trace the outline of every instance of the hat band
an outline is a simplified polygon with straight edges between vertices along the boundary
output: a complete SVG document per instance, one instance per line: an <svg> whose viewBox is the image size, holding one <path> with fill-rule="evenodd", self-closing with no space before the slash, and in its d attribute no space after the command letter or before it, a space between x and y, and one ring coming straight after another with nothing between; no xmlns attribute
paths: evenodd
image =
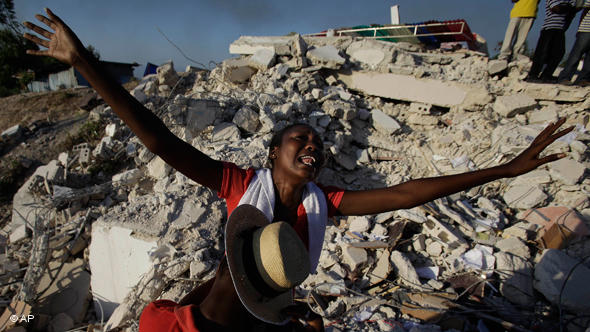
<svg viewBox="0 0 590 332"><path fill-rule="evenodd" d="M245 271L247 277L255 288L265 297L270 298L274 298L279 295L283 293L272 288L266 283L258 270L256 262L254 257L253 240L253 232L246 232L242 234L244 239L242 251Z"/></svg>

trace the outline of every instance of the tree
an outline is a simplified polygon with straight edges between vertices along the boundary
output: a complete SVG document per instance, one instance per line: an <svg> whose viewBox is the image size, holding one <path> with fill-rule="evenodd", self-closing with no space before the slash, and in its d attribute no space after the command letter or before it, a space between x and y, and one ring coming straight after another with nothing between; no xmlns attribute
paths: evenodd
<svg viewBox="0 0 590 332"><path fill-rule="evenodd" d="M15 16L13 0L0 0L0 25L4 25L12 30L17 33L20 31L19 26L16 20L16 16Z"/></svg>

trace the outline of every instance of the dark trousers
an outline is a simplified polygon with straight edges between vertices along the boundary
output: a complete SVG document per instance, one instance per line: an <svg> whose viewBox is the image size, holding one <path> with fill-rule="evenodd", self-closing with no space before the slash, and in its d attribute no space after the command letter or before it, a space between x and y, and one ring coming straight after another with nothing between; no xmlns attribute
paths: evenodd
<svg viewBox="0 0 590 332"><path fill-rule="evenodd" d="M575 73L578 66L579 62L585 54L583 69L578 78L578 80L582 80L587 79L588 74L590 67L590 32L578 32L576 40L574 46L570 52L564 69L559 76L559 79L562 80L570 81Z"/></svg>
<svg viewBox="0 0 590 332"><path fill-rule="evenodd" d="M533 63L528 76L532 78L551 79L553 74L553 73L559 64L565 52L565 31L561 29L549 29L547 30L541 30L540 36L537 44L533 58Z"/></svg>

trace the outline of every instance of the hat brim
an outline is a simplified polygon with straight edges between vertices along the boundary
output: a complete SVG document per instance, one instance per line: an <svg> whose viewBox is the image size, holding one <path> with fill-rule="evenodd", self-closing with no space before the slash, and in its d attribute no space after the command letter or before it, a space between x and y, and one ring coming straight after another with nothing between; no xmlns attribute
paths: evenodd
<svg viewBox="0 0 590 332"><path fill-rule="evenodd" d="M243 204L234 209L227 222L225 229L225 247L227 260L229 269L234 286L239 298L248 311L257 318L265 322L273 324L282 324L289 320L289 317L280 311L293 303L293 297L291 289L281 293L277 293L270 296L257 289L248 276L244 260L244 247L247 247L246 239L251 239L251 236L246 236L257 229L268 225L269 221L261 211L252 205Z"/></svg>

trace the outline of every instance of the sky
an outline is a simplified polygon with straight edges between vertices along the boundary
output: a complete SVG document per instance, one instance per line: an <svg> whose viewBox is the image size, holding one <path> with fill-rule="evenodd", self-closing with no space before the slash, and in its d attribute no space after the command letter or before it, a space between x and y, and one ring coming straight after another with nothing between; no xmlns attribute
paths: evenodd
<svg viewBox="0 0 590 332"><path fill-rule="evenodd" d="M466 19L472 31L486 38L491 56L498 52L493 49L503 38L512 5L511 0L371 0L367 1L333 0L300 0L292 1L262 0L219 0L215 1L191 0L142 0L108 0L94 1L72 0L15 0L14 4L17 17L20 21L36 22L34 14L43 13L43 8L49 7L68 24L85 45L92 45L100 52L101 60L141 64L135 71L136 76L141 76L148 61L157 65L172 60L177 71L184 71L187 65L196 65L181 54L159 31L160 30L190 58L208 67L232 56L228 50L230 44L242 35L266 36L283 35L293 32L302 34L318 32L331 28L348 27L364 24L387 24L391 23L390 10L391 5L399 5L400 23L412 23L430 20ZM535 48L544 16L545 1L541 0L537 18L528 38L529 48ZM566 35L568 53L574 43L578 16Z"/></svg>

